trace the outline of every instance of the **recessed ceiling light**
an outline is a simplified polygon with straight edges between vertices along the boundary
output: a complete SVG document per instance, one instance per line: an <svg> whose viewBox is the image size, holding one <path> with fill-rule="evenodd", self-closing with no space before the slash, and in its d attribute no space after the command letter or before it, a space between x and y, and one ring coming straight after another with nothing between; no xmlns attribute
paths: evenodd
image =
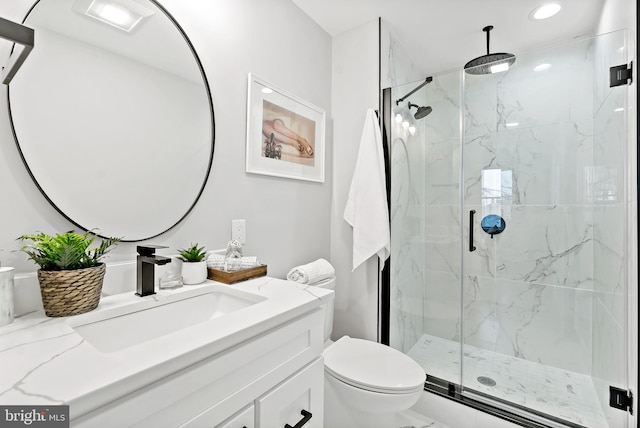
<svg viewBox="0 0 640 428"><path fill-rule="evenodd" d="M542 63L544 64L540 64L533 68L533 71L536 72L540 72L545 71L551 68L552 66L551 64L547 63Z"/></svg>
<svg viewBox="0 0 640 428"><path fill-rule="evenodd" d="M268 94L273 93L273 90L267 87L265 87L260 91L263 93Z"/></svg>
<svg viewBox="0 0 640 428"><path fill-rule="evenodd" d="M76 0L72 8L77 12L84 14L105 23L127 32L129 32L145 18L154 14L153 11L142 6L131 0Z"/></svg>
<svg viewBox="0 0 640 428"><path fill-rule="evenodd" d="M623 112L624 110L624 108L620 107L615 109L614 108L614 112Z"/></svg>
<svg viewBox="0 0 640 428"><path fill-rule="evenodd" d="M516 127L520 124L517 122L510 122L505 124L506 127Z"/></svg>
<svg viewBox="0 0 640 428"><path fill-rule="evenodd" d="M549 18L557 14L561 9L561 5L558 3L546 3L534 9L530 15L530 18L537 20L541 20Z"/></svg>

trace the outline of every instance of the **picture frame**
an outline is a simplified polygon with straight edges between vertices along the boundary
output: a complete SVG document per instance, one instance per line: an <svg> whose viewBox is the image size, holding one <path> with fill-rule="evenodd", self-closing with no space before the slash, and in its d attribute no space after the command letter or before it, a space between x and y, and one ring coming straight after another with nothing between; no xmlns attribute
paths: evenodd
<svg viewBox="0 0 640 428"><path fill-rule="evenodd" d="M250 173L317 182L324 182L325 158L325 131L326 111L282 89L278 88L253 74L248 75L248 85L246 155L246 172Z"/></svg>

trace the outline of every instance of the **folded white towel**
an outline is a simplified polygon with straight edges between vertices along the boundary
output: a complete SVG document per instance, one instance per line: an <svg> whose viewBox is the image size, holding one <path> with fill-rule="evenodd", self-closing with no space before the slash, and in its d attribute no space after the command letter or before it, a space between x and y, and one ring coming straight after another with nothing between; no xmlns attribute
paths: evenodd
<svg viewBox="0 0 640 428"><path fill-rule="evenodd" d="M219 269L217 270L223 269L224 265L224 261L225 257L223 255L217 254L211 254L206 258L207 264L207 268Z"/></svg>
<svg viewBox="0 0 640 428"><path fill-rule="evenodd" d="M354 173L344 213L344 218L353 228L353 256L352 269L355 270L358 266L371 257L377 254L379 258L381 271L390 253L390 232L382 136L377 122L375 113L372 109L368 109L362 134Z"/></svg>
<svg viewBox="0 0 640 428"><path fill-rule="evenodd" d="M256 256L244 256L242 257L233 259L232 266L231 270L238 270L251 268L256 266L259 264ZM225 260L225 256L218 254L211 253L206 259L207 263L207 267L220 270L224 270ZM227 260L227 261L229 265L229 260Z"/></svg>
<svg viewBox="0 0 640 428"><path fill-rule="evenodd" d="M335 268L326 260L322 258L310 263L292 268L287 275L288 280L311 285L335 276Z"/></svg>

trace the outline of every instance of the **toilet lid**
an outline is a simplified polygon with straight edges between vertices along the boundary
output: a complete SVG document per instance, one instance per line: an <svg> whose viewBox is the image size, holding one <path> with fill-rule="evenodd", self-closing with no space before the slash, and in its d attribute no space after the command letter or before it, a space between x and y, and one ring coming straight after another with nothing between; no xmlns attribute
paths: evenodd
<svg viewBox="0 0 640 428"><path fill-rule="evenodd" d="M326 371L342 381L356 387L376 392L389 393L405 393L422 390L426 377L424 369L410 357L390 347L374 342L345 336L326 349L324 353Z"/></svg>

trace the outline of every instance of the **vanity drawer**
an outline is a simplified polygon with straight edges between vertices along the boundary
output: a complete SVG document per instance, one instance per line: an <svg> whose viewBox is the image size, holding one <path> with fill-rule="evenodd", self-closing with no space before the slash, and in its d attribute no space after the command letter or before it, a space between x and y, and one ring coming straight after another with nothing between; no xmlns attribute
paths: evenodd
<svg viewBox="0 0 640 428"><path fill-rule="evenodd" d="M115 401L72 422L72 426L82 428L111 426L145 428L188 426L199 427L216 426L233 414L320 355L322 351L323 331L323 314L320 308L308 314L273 329L262 335L209 358Z"/></svg>
<svg viewBox="0 0 640 428"><path fill-rule="evenodd" d="M256 401L256 412L257 428L280 428L302 426L306 428L323 428L324 396L324 360L320 358Z"/></svg>
<svg viewBox="0 0 640 428"><path fill-rule="evenodd" d="M250 405L249 407L241 411L237 414L233 416L229 419L216 427L217 428L255 428L255 405Z"/></svg>

